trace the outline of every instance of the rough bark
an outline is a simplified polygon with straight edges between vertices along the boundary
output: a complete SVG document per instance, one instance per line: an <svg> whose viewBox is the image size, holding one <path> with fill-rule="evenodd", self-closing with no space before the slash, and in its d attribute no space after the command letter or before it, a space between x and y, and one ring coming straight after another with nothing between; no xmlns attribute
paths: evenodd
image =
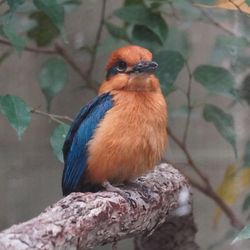
<svg viewBox="0 0 250 250"><path fill-rule="evenodd" d="M199 248L195 242L195 238L196 228L194 223L192 214L181 216L173 216L172 218L168 218L167 221L157 228L151 236L141 235L135 238L135 250L198 250Z"/></svg>
<svg viewBox="0 0 250 250"><path fill-rule="evenodd" d="M184 230L182 235L192 241L195 232L191 214L191 197L188 183L186 179L175 169L171 166L166 164L162 164L156 167L154 171L138 179L132 184L122 187L123 190L129 195L132 202L129 202L118 194L104 191L96 193L73 193L49 207L42 213L38 216L26 222L13 226L6 230L0 233L0 249L14 250L39 249L90 249L96 246L135 236L144 235L136 239L137 245L141 245L140 249L164 249L162 248L147 248L142 245L148 245L150 241L154 241L154 236L158 240L156 235L161 235L163 230L165 231L165 239L168 234L170 241L177 237L182 230L182 224ZM177 225L175 230L177 234L173 233L172 227L168 225ZM190 222L184 217L178 217L186 214ZM171 250L176 249L184 249L182 248L171 248Z"/></svg>

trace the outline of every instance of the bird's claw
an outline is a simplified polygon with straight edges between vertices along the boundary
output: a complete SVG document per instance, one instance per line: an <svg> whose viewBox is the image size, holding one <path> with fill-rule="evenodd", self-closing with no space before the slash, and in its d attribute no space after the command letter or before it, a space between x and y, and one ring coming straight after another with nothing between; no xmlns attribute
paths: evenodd
<svg viewBox="0 0 250 250"><path fill-rule="evenodd" d="M130 199L131 195L130 192L125 191L119 188L114 186L107 181L103 183L103 187L108 191L117 193L123 197L130 205L131 207L135 208L137 207L136 202L136 201L131 198Z"/></svg>
<svg viewBox="0 0 250 250"><path fill-rule="evenodd" d="M123 196L124 200L125 198L126 200L130 205L131 207L136 208L137 206L136 201L131 198L130 199L131 195L129 192L124 192L126 195L126 197Z"/></svg>

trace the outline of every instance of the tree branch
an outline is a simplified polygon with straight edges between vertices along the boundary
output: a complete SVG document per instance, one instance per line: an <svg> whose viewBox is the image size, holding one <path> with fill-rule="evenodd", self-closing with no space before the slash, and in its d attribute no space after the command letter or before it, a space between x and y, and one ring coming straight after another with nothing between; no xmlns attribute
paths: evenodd
<svg viewBox="0 0 250 250"><path fill-rule="evenodd" d="M61 121L65 120L63 121L73 122L73 119L67 116L60 115L48 113L37 109L32 108L30 111L30 112L35 114L44 116L48 117L52 120L58 123L64 123Z"/></svg>
<svg viewBox="0 0 250 250"><path fill-rule="evenodd" d="M169 7L170 6L172 18L173 16L177 21L181 21L180 17L178 15L173 2L168 2Z"/></svg>
<svg viewBox="0 0 250 250"><path fill-rule="evenodd" d="M107 1L106 0L102 0L101 15L99 25L97 31L95 42L93 46L93 51L91 56L89 68L86 73L87 79L90 79L91 77L92 72L95 64L97 51L98 46L100 41L103 28L104 24L106 8Z"/></svg>
<svg viewBox="0 0 250 250"><path fill-rule="evenodd" d="M63 57L72 68L85 82L88 88L92 89L95 92L97 92L98 88L92 84L92 80L90 80L88 74L82 71L81 67L80 67L74 59L61 44L57 43L55 44L55 48L59 55Z"/></svg>
<svg viewBox="0 0 250 250"><path fill-rule="evenodd" d="M200 10L203 16L204 16L216 27L222 30L228 34L231 35L236 36L236 35L233 31L228 28L224 26L219 22L217 21L211 16L201 7L194 2L193 0L189 0L192 5L196 8Z"/></svg>
<svg viewBox="0 0 250 250"><path fill-rule="evenodd" d="M174 217L166 222L161 226L157 228L154 234L148 237L147 235L136 237L135 242L135 250L197 250L201 248L196 244L194 238L197 231L193 221L193 217L191 213L191 215L179 217ZM166 242L168 243L166 246Z"/></svg>
<svg viewBox="0 0 250 250"><path fill-rule="evenodd" d="M187 101L187 106L188 112L186 122L184 129L183 139L182 141L185 146L186 144L190 122L192 110L191 101L191 91L192 81L193 77L191 69L188 62L186 61L185 60L185 64L188 74L188 88L186 93Z"/></svg>
<svg viewBox="0 0 250 250"><path fill-rule="evenodd" d="M58 54L62 56L71 66L75 71L76 72L80 75L82 79L86 80L87 79L87 75L82 71L79 65L75 62L73 58L61 44L57 43L55 44L55 48Z"/></svg>
<svg viewBox="0 0 250 250"><path fill-rule="evenodd" d="M198 190L210 198L215 201L215 202L221 209L226 215L229 219L232 226L238 229L243 229L245 225L246 224L242 223L233 211L221 198L214 190L215 189L205 187L198 183L198 182L191 178L188 178L191 185Z"/></svg>
<svg viewBox="0 0 250 250"><path fill-rule="evenodd" d="M206 185L210 185L209 181L206 175L204 175L196 165L193 160L190 154L185 145L183 145L181 141L177 138L171 130L172 129L168 128L168 134L170 137L179 147L184 153L190 166L192 167L199 177L203 180Z"/></svg>
<svg viewBox="0 0 250 250"><path fill-rule="evenodd" d="M161 225L172 223L176 220L180 220L179 227L181 231L181 223L185 223L186 217L177 219L176 216L186 215L187 216L191 213L191 197L188 183L184 177L175 169L169 165L165 164L160 164L154 171L140 178L133 184L122 188L130 196L131 204L117 193L108 192L86 193L73 193L49 207L42 213L34 219L12 227L0 233L0 249L4 250L47 249L87 249L92 248L98 245L116 241L130 237L141 235L150 235L153 237ZM193 239L195 231L191 230L188 234L183 234L183 242L187 239L190 233ZM172 238L167 243L165 240L165 246L172 243L176 240ZM169 231L164 231L163 236L167 237ZM189 227L194 227L193 220ZM177 240L178 233L176 233Z"/></svg>
<svg viewBox="0 0 250 250"><path fill-rule="evenodd" d="M42 49L34 47L26 46L24 49L24 51L41 54L50 55L58 55L64 58L65 60L80 77L86 82L87 86L95 92L97 92L97 86L93 86L87 74L88 73L83 72L82 70L74 59L61 44L57 43L55 43L54 48ZM5 46L13 47L13 46L9 41L2 39L0 39L0 44L7 45Z"/></svg>
<svg viewBox="0 0 250 250"><path fill-rule="evenodd" d="M54 49L41 49L34 47L27 46L23 49L26 51L36 53L42 54L53 55L57 54L57 51ZM7 45L5 46L13 47L13 45L8 41L4 39L1 39L0 37L0 44Z"/></svg>
<svg viewBox="0 0 250 250"><path fill-rule="evenodd" d="M187 159L189 165L194 171L201 179L204 183L206 185L201 185L193 179L189 178L191 184L197 189L209 197L216 202L216 203L226 215L229 218L231 225L239 229L242 229L245 225L241 221L235 214L231 208L226 204L216 192L213 188L209 180L205 174L201 171L195 163L185 145L176 137L172 131L168 128L168 132L169 136L178 146L183 152L185 155Z"/></svg>
<svg viewBox="0 0 250 250"><path fill-rule="evenodd" d="M190 178L189 179L191 184L197 189L206 195L214 200L217 204L224 212L228 217L230 220L232 225L240 229L244 227L244 225L237 217L231 209L218 195L214 190L208 178L202 172L195 163L185 145L174 135L172 131L168 128L168 132L169 136L179 147L184 153L188 161L188 163L198 175L202 180L205 184L205 186L202 185ZM35 109L32 109L31 112L40 115L49 117L52 120L61 124L63 120L71 122L73 121L73 119L67 116L63 116L49 113Z"/></svg>
<svg viewBox="0 0 250 250"><path fill-rule="evenodd" d="M48 55L59 55L64 58L67 62L72 68L82 79L86 83L87 87L91 89L95 92L97 92L98 88L91 77L92 72L95 64L97 51L97 48L99 44L101 38L101 34L103 29L105 16L106 6L107 0L102 0L101 15L96 37L92 52L89 66L88 71L84 72L74 59L62 45L56 42L53 48L43 49L27 46L24 49L24 51ZM13 46L8 40L2 39L0 37L0 44L2 44L7 46L14 47Z"/></svg>
<svg viewBox="0 0 250 250"><path fill-rule="evenodd" d="M247 15L247 12L246 14L242 8L243 5L243 8L246 3L244 2L246 1L242 1L242 2L238 4L233 1L234 0L229 0L230 3L237 9L238 9L238 11L242 14Z"/></svg>

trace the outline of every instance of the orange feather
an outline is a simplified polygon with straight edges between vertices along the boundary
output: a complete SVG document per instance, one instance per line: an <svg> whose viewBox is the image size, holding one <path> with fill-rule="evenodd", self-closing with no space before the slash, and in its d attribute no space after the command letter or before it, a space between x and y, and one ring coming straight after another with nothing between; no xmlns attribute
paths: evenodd
<svg viewBox="0 0 250 250"><path fill-rule="evenodd" d="M112 53L108 60L106 67L106 69L108 69L119 60L125 61L126 62L128 66L130 66L134 65L142 60L148 61L152 60L152 53L146 49L138 46L133 45L129 45L118 49Z"/></svg>
<svg viewBox="0 0 250 250"><path fill-rule="evenodd" d="M114 104L113 108L108 111L96 130L94 136L88 143L88 167L86 171L86 176L89 182L100 184L107 180L113 183L117 183L132 179L137 177L152 169L156 163L160 160L165 151L167 140L166 126L167 124L167 110L166 103L161 91L158 79L152 73L134 74L124 74L120 73L113 76L109 79L103 82L98 93L110 92L113 97ZM113 53L108 61L107 68L109 68L119 60L125 61L130 68L141 61L152 61L152 54L147 50L138 46L127 46L117 50Z"/></svg>

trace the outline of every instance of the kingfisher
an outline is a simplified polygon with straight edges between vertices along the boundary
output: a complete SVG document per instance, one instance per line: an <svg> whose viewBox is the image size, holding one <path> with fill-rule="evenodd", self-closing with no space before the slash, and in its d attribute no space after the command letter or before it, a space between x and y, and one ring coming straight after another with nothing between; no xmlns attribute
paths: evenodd
<svg viewBox="0 0 250 250"><path fill-rule="evenodd" d="M66 137L63 147L64 163L64 168L62 180L62 187L64 197L72 192L94 192L103 187L110 191L115 185L133 180L153 169L156 164L164 154L167 142L167 107L166 102L161 90L159 81L154 73L158 66L156 62L152 60L152 53L148 50L142 47L134 45L127 45L116 50L111 54L107 62L106 69L106 78L101 85L97 96L80 109L73 122Z"/></svg>

